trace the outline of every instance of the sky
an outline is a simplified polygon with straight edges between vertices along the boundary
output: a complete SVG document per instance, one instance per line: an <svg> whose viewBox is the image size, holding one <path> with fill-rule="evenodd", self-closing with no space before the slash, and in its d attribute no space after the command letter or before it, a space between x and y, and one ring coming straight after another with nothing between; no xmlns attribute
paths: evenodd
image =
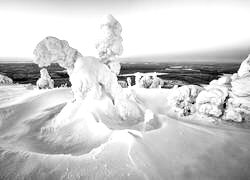
<svg viewBox="0 0 250 180"><path fill-rule="evenodd" d="M207 60L240 61L250 53L250 25L249 21L250 13L250 0L184 0L85 0L0 0L0 24L1 22L0 34L0 59L17 57L28 58L32 58L34 49L37 43L47 36L54 36L68 41L71 46L77 49L84 55L89 56L97 56L95 45L98 39L99 27L104 16L111 13L121 24L123 29L122 33L124 50L122 59L136 60L149 60L154 59L159 61L173 59L180 59L187 61L194 59L203 61Z"/></svg>

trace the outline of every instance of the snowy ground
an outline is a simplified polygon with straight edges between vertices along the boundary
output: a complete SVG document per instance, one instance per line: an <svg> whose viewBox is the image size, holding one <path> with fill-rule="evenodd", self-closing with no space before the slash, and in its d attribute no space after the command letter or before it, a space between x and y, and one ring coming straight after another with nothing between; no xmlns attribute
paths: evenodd
<svg viewBox="0 0 250 180"><path fill-rule="evenodd" d="M138 103L154 112L154 119L143 131L143 123L130 126L120 121L117 125L116 118L109 108L110 100L104 97L102 100L90 103L81 104L71 116L81 117L77 114L85 114L84 118L71 122L64 121L59 125L55 119L62 109L71 111L69 105L74 99L70 88L57 88L49 90L29 90L22 85L0 86L0 179L116 179L183 179L204 179L232 180L239 179L249 179L250 175L250 129L228 126L222 126L211 123L199 123L201 119L196 119L196 123L185 121L180 121L169 116L169 108L167 104L167 97L170 90L164 89L134 89L136 99Z"/></svg>

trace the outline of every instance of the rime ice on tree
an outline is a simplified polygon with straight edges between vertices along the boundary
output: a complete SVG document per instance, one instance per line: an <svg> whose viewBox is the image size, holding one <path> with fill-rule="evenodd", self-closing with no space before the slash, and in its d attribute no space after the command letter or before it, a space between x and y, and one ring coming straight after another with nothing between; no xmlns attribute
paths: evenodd
<svg viewBox="0 0 250 180"><path fill-rule="evenodd" d="M114 74L119 74L120 70L120 66L119 62L116 62L115 59L118 56L122 54L123 50L121 32L122 32L122 28L120 24L112 15L108 15L103 22L100 27L101 31L101 37L99 41L96 45L96 48L98 52L100 58L102 62L108 65L112 72L116 73Z"/></svg>
<svg viewBox="0 0 250 180"><path fill-rule="evenodd" d="M51 80L51 78L47 70L48 69L42 68L40 71L40 76L41 76L36 83L37 87L40 89L49 89L54 88L54 82L52 78Z"/></svg>
<svg viewBox="0 0 250 180"><path fill-rule="evenodd" d="M109 68L98 59L94 57L89 57L83 56L75 49L69 46L68 42L54 37L47 37L39 43L34 51L35 58L34 61L36 63L41 67L50 65L52 63L58 63L62 67L66 68L69 75L69 79L72 85L71 87L75 98L78 101L82 101L86 99L93 99L98 100L104 96L108 96L112 101L118 114L119 114L121 118L125 120L132 119L135 121L141 116L141 111L135 100L131 100L126 93L124 93L121 87L118 83L117 79L116 74L112 72Z"/></svg>

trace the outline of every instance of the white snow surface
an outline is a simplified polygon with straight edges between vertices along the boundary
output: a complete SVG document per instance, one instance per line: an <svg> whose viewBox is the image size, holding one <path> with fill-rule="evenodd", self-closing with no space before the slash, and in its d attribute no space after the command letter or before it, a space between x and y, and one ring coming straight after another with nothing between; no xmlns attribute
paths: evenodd
<svg viewBox="0 0 250 180"><path fill-rule="evenodd" d="M250 130L241 128L219 126L211 123L203 125L198 118L196 123L179 121L168 116L170 108L166 99L172 90L164 89L125 89L128 95L132 93L138 104L146 109L146 131L142 131L145 122L139 122L135 124L130 124L122 120L117 113L111 100L108 96L104 96L99 100L90 99L83 101L73 102L74 98L70 88L59 88L40 90L29 90L20 86L1 86L0 126L0 179L10 179L14 180L25 179L101 179L173 179L194 179L198 177L202 179L213 179L224 180L247 179L250 175L249 169L250 155ZM10 91L15 92L16 96L3 101ZM144 118L143 112L140 117Z"/></svg>
<svg viewBox="0 0 250 180"><path fill-rule="evenodd" d="M247 86L249 81L247 70L243 68L244 72L230 78L222 78L203 88L199 86L192 85L166 89L156 88L148 89L135 86L123 89L118 83L116 75L120 66L108 66L115 56L121 53L121 25L112 16L108 16L107 21L101 26L107 38L97 47L103 60L109 60L103 62L96 58L83 56L75 49L69 46L68 42L54 37L47 37L38 44L34 52L35 57L34 62L43 67L55 62L67 69L72 86L71 88L59 88L36 90L23 86L0 86L0 179L9 179L13 180L26 179L71 179L136 179L174 179L179 180L204 179L223 180L248 179L250 175L250 134L249 125L250 99ZM137 73L136 83L142 83L144 87L160 86L156 77L143 77ZM226 120L240 122L244 120L245 124L231 125L218 122L217 124L208 121L210 116ZM182 114L189 117L189 120L177 115ZM42 75L48 77L44 71Z"/></svg>
<svg viewBox="0 0 250 180"><path fill-rule="evenodd" d="M245 74L249 74L250 72L250 54L241 64L241 65L238 71L238 76L241 77L245 75Z"/></svg>

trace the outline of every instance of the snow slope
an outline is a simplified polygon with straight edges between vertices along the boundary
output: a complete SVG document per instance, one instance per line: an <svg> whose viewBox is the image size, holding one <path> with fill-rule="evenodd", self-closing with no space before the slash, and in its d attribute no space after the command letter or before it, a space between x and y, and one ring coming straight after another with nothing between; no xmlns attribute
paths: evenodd
<svg viewBox="0 0 250 180"><path fill-rule="evenodd" d="M112 103L108 97L104 96L98 101L89 101L79 102L76 108L72 106L73 95L70 88L61 88L46 90L29 90L20 86L2 86L0 100L0 179L110 179L209 179L230 180L250 178L250 133L249 129L210 123L205 123L189 121L181 121L168 116L170 109L167 102L167 97L171 90L163 89L127 89L128 93L132 92L137 103L142 107L152 112L153 119L146 124L146 131L141 131L145 124L141 122L137 124L127 124L119 118L112 108ZM62 108L67 116L71 109L75 109L70 118L63 116ZM15 92L13 98L7 93L11 91ZM6 94L9 98L2 101Z"/></svg>

